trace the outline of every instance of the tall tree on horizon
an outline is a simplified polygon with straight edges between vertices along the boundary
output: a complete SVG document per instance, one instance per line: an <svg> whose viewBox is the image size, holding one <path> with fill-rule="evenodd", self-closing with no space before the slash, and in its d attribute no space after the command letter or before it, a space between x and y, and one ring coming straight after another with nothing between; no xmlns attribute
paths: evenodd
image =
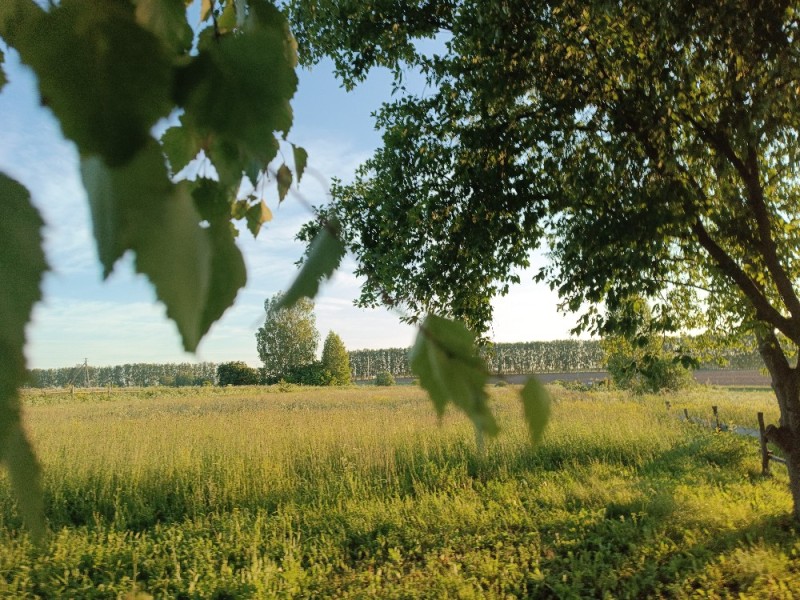
<svg viewBox="0 0 800 600"><path fill-rule="evenodd" d="M332 377L332 385L350 385L352 382L349 355L343 342L340 337L335 332L330 331L324 342L322 356L322 366L330 372Z"/></svg>
<svg viewBox="0 0 800 600"><path fill-rule="evenodd" d="M303 298L290 308L281 308L281 294L277 294L271 298L266 300L264 306L266 315L265 324L256 331L257 350L263 365L263 373L266 381L276 381L294 369L305 366L314 362L319 341L319 334L316 328L313 301Z"/></svg>

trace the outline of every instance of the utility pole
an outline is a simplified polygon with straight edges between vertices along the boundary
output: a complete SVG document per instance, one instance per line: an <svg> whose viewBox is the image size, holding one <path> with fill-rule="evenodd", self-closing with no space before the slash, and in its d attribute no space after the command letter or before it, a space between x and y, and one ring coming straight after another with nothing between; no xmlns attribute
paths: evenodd
<svg viewBox="0 0 800 600"><path fill-rule="evenodd" d="M84 363L85 386L88 390L90 381L89 379L88 362L88 358L85 358Z"/></svg>

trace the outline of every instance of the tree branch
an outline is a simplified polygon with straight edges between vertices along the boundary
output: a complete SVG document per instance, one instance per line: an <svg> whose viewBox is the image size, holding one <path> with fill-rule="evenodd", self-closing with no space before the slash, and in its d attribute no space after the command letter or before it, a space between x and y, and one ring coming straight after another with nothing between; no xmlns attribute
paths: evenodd
<svg viewBox="0 0 800 600"><path fill-rule="evenodd" d="M785 305L795 320L800 320L800 300L795 292L794 287L786 271L780 263L777 252L777 247L772 234L770 218L760 181L757 154L754 147L749 146L746 161L747 169L745 177L745 181L748 191L747 201L755 216L761 242L760 246L765 263L774 280L776 286Z"/></svg>
<svg viewBox="0 0 800 600"><path fill-rule="evenodd" d="M676 280L669 278L653 278L652 280L657 283L662 284L672 285L676 287L696 289L710 294L714 294L714 290L700 285Z"/></svg>
<svg viewBox="0 0 800 600"><path fill-rule="evenodd" d="M756 318L778 329L794 342L800 345L800 330L796 321L785 317L773 307L754 281L744 272L728 253L715 242L708 232L698 216L692 226L692 230L703 248L707 251L724 273L731 278L752 304L756 312Z"/></svg>
<svg viewBox="0 0 800 600"><path fill-rule="evenodd" d="M758 158L756 150L752 145L748 146L747 155L744 160L737 155L728 138L719 131L713 131L685 112L682 116L692 124L703 139L729 161L741 178L747 191L746 203L755 217L759 238L757 246L784 304L795 320L800 320L800 301L789 278L778 257L776 244L772 235L771 222L759 176Z"/></svg>

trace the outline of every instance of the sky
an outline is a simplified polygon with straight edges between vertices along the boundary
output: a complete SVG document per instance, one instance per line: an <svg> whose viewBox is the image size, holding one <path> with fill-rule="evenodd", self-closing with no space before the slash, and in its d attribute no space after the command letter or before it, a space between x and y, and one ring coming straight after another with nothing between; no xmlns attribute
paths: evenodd
<svg viewBox="0 0 800 600"><path fill-rule="evenodd" d="M57 120L40 104L34 75L18 61L16 53L3 47L8 83L0 94L0 171L24 184L45 221L45 251L51 269L43 281L43 301L36 305L27 331L26 355L29 368L50 368L76 365L85 360L96 366L141 362L245 361L252 366L260 365L254 335L263 320L263 300L288 287L296 271L295 261L303 255L304 245L293 239L299 227L312 217L297 196L317 206L327 201L328 183L333 176L350 182L357 167L380 145L380 132L376 131L370 114L391 96L391 81L388 73L376 72L357 90L346 92L332 74L331 63L322 63L312 70L300 70L298 91L292 103L295 117L289 140L304 147L309 153L308 170L299 187L278 207L276 192L266 198L275 218L264 227L256 240L246 230L238 239L248 270L248 285L240 291L234 304L210 330L194 355L183 352L176 326L168 320L147 279L134 273L130 254L123 258L104 282L92 234L87 197L81 183L76 147L62 137ZM398 315L383 309L361 309L354 306L360 286L353 257L348 255L334 277L323 285L316 301L316 320L322 339L332 330L339 334L348 349L403 347L412 345L416 329L400 323ZM522 284L513 287L507 296L494 300L495 316L490 336L497 342L567 339L576 319L556 312L557 296L544 285L532 283L532 272L521 272ZM544 258L532 256L534 266Z"/></svg>

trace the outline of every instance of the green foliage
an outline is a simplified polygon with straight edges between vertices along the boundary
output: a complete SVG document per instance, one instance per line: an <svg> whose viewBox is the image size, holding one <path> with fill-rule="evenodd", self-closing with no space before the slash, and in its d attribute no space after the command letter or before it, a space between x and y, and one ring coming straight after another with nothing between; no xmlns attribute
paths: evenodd
<svg viewBox="0 0 800 600"><path fill-rule="evenodd" d="M34 369L29 371L25 383L34 388L85 387L87 383L89 387L112 387L119 388L167 385L198 386L215 383L217 374L217 364L208 362L199 363L168 363L164 364L142 363L98 367L80 364L73 367L50 369Z"/></svg>
<svg viewBox="0 0 800 600"><path fill-rule="evenodd" d="M291 186L292 178L291 172L285 164L282 164L279 168L276 174L279 196L279 201L283 201ZM309 296L312 298L317 294Z"/></svg>
<svg viewBox="0 0 800 600"><path fill-rule="evenodd" d="M29 2L11 1L16 6L25 5L25 21L7 41L19 52L21 59L36 72L40 93L60 122L64 135L75 142L83 155L95 155L113 167L123 165L151 143L149 131L159 118L168 116L172 108L173 63L183 52L177 53L137 19L144 16L147 25L153 24L148 18L154 7L141 3L136 14L129 3L105 3L102 8L77 0L67 0L46 12Z"/></svg>
<svg viewBox="0 0 800 600"><path fill-rule="evenodd" d="M547 391L541 383L534 377L530 377L524 386L521 392L525 420L528 425L530 435L535 444L540 442L549 419L551 410L551 400Z"/></svg>
<svg viewBox="0 0 800 600"><path fill-rule="evenodd" d="M375 376L375 385L378 386L387 387L397 385L394 377L390 372L386 371L378 371Z"/></svg>
<svg viewBox="0 0 800 600"><path fill-rule="evenodd" d="M291 286L281 297L281 307L292 307L304 297L312 299L317 295L322 279L330 277L339 265L345 253L345 246L342 240L339 226L336 221L322 223L317 234L309 245L303 264L297 276Z"/></svg>
<svg viewBox="0 0 800 600"><path fill-rule="evenodd" d="M322 357L322 364L326 370L330 372L332 378L330 382L334 385L351 385L351 372L350 368L349 355L340 337L331 330L326 338L323 346Z"/></svg>
<svg viewBox="0 0 800 600"><path fill-rule="evenodd" d="M755 13L738 10L736 3L695 11L682 2L646 3L569 2L556 7L525 2L382 4L381 10L334 1L321 8L308 0L289 3L302 58L309 64L329 55L345 85L356 85L372 67L390 67L396 76L397 94L377 112L377 124L384 132L382 147L362 166L353 184L335 186L326 218L338 218L366 281L361 304L401 303L414 321L429 312L463 318L471 328L484 332L491 319L491 299L517 281L516 269L528 266L530 250L548 240L553 262L538 275L560 293L564 309L585 311L579 328L599 331L605 325L596 305L602 300L611 309L634 292L659 299L658 318L664 328L708 326L722 330L763 321L800 342L800 305L792 288L800 269L794 250L798 243L795 167L796 145L788 142L800 127L794 91L776 81L797 81L793 11L761 7ZM427 84L423 95L403 87L403 70L416 70ZM446 31L449 41L441 46L415 43Z"/></svg>
<svg viewBox="0 0 800 600"><path fill-rule="evenodd" d="M681 390L696 384L690 370L697 367L697 361L678 345L679 340L667 338L653 327L652 315L645 302L637 298L626 303L607 317L609 321L625 321L626 334L607 335L601 342L605 357L605 363L614 384L621 389L629 389L639 394Z"/></svg>
<svg viewBox="0 0 800 600"><path fill-rule="evenodd" d="M241 361L234 361L221 364L217 367L217 377L218 385L222 386L233 385L231 386L252 385L257 385L260 381L260 377L258 371Z"/></svg>
<svg viewBox="0 0 800 600"><path fill-rule="evenodd" d="M159 38L178 55L189 51L192 45L193 33L186 19L185 8L185 0L132 0L135 7L136 21Z"/></svg>
<svg viewBox="0 0 800 600"><path fill-rule="evenodd" d="M421 325L415 343L410 352L409 358L412 369L419 378L420 384L430 395L439 416L443 415L447 405L451 402L466 413L473 422L479 434L495 435L498 429L494 418L489 408L485 388L488 378L488 373L485 363L476 355L475 336L460 323L429 315Z"/></svg>
<svg viewBox="0 0 800 600"><path fill-rule="evenodd" d="M263 373L267 382L276 382L282 378L287 379L287 375L294 369L314 363L320 335L316 329L313 302L306 298L301 298L290 308L284 308L285 303L279 293L272 298L266 300L264 305L266 316L265 324L257 330L256 337L258 353L263 363Z"/></svg>
<svg viewBox="0 0 800 600"><path fill-rule="evenodd" d="M23 350L25 339L25 325L30 317L33 306L41 297L40 282L47 267L41 246L42 240L40 231L43 225L41 218L30 202L30 196L23 186L0 173L0 283L0 349L2 353L0 364L0 459L9 470L21 512L37 538L41 539L44 529L39 474L39 469L21 423L18 389L27 380Z"/></svg>
<svg viewBox="0 0 800 600"><path fill-rule="evenodd" d="M305 171L306 165L307 165L308 155L307 151L301 147L293 145L293 155L295 166L295 171L297 174L297 182L299 183Z"/></svg>
<svg viewBox="0 0 800 600"><path fill-rule="evenodd" d="M2 68L4 60L4 55L1 49L0 52L0 92L5 85L7 83L7 79L5 73Z"/></svg>
<svg viewBox="0 0 800 600"><path fill-rule="evenodd" d="M115 263L129 249L136 251L136 268L154 282L157 292L167 305L167 313L176 323L188 350L194 350L212 322L202 318L207 303L197 299L213 298L214 294L225 290L211 289L212 244L206 231L200 227L200 217L186 186L174 186L168 177L162 154L154 142L123 167L111 169L98 157L82 161L82 175L89 196L99 254L106 276L110 275ZM244 265L234 246L238 260L231 263L234 271L239 274L240 284L244 284ZM169 252L174 243L181 248L181 252Z"/></svg>
<svg viewBox="0 0 800 600"><path fill-rule="evenodd" d="M198 369L193 366L187 365L182 365L175 369L175 375L164 375L159 378L159 385L165 386L184 387L209 386L213 385L215 378L213 374L197 375Z"/></svg>
<svg viewBox="0 0 800 600"><path fill-rule="evenodd" d="M610 375L615 386L621 389L629 389L638 394L651 393L662 391L674 391L693 386L695 382L691 372L669 356L657 356L650 354L643 354L630 347L619 347L609 354L607 366Z"/></svg>
<svg viewBox="0 0 800 600"><path fill-rule="evenodd" d="M481 350L482 355L492 373L504 375L595 370L603 369L603 354L598 340L555 340L512 343L495 343ZM390 348L357 350L350 352L350 365L355 379L371 379L378 370L387 370L397 377L408 377L412 374L408 359L408 348ZM736 353L730 353L729 358L737 364L748 364Z"/></svg>
<svg viewBox="0 0 800 600"><path fill-rule="evenodd" d="M388 348L384 349L368 349L349 351L349 362L353 378L357 380L373 379L378 371L387 371L396 377L411 377L411 370L408 359L409 348Z"/></svg>
<svg viewBox="0 0 800 600"><path fill-rule="evenodd" d="M491 372L501 374L520 374L598 370L602 368L602 352L598 340L571 340L558 340L512 343L497 343L490 346L487 353L487 360Z"/></svg>
<svg viewBox="0 0 800 600"><path fill-rule="evenodd" d="M292 366L284 373L280 379L286 383L311 386L327 386L336 385L334 375L320 360L305 364Z"/></svg>
<svg viewBox="0 0 800 600"><path fill-rule="evenodd" d="M30 0L8 0L0 3L0 37L35 74L42 102L55 115L65 136L76 144L81 157L81 172L89 199L98 253L106 278L124 252L133 251L137 271L146 275L178 328L185 349L193 351L213 322L229 307L246 280L245 266L234 239L238 232L231 222L243 219L254 236L271 214L262 196L238 197L243 176L254 184L278 152L292 124L291 99L297 86L295 43L283 14L267 0L224 0L205 2L196 36L188 24L184 0L137 0L98 3L70 0L45 4ZM0 443L4 459L9 459L6 433L16 429L15 388L22 383L24 331L32 303L39 298L38 283L45 265L41 256L38 218L27 205L26 195L0 174L0 196L9 214L0 215L11 228L0 247L0 265L13 265L14 272L1 271L2 289L13 290L17 298L3 316L4 359L0 365L0 395L8 413L1 418ZM174 176L201 154L208 162L192 181L180 180ZM180 112L178 124L168 129L160 146L151 133L158 122ZM32 463L27 459L12 468L12 479L19 484ZM298 180L305 166L305 152L293 145ZM36 469L29 469L29 486L35 486ZM0 88L5 84L5 74L0 71ZM25 458L20 445L14 455Z"/></svg>

